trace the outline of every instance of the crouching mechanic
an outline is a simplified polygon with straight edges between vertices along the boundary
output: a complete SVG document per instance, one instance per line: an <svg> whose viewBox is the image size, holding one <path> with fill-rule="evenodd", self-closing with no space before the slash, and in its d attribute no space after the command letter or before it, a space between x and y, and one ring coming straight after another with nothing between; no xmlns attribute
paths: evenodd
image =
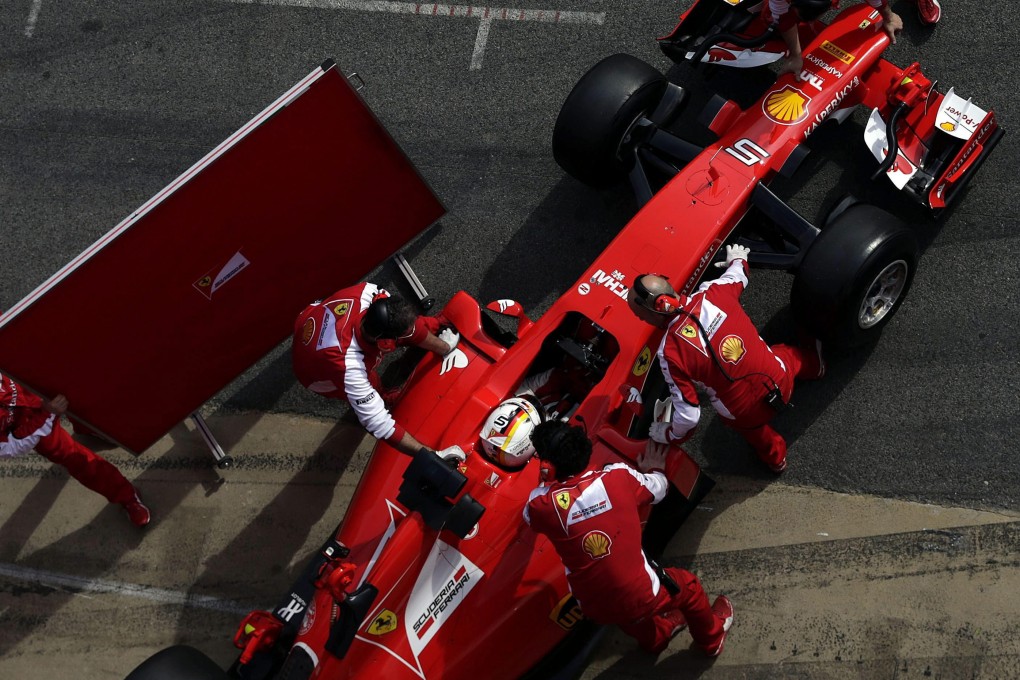
<svg viewBox="0 0 1020 680"><path fill-rule="evenodd" d="M535 531L549 538L566 568L568 583L585 616L599 624L614 624L636 639L642 649L656 655L665 649L673 637L687 625L696 644L709 657L719 656L733 620L733 609L727 597L719 596L711 606L697 576L683 569L653 567L641 549L641 507L659 502L667 495L668 483L664 473L669 446L650 442L641 463L643 474L621 462L598 470L589 468L592 446L583 430L560 421L549 421L536 426L531 439L547 482L532 492L524 510L524 519Z"/></svg>
<svg viewBox="0 0 1020 680"><path fill-rule="evenodd" d="M124 508L133 524L142 528L150 523L150 511L142 502L135 488L114 465L75 440L61 427L60 418L68 410L68 400L61 394L50 400L42 400L6 376L0 376L0 458L18 456L33 450L49 460L66 468L71 476L87 488L103 496L111 503L119 504Z"/></svg>
<svg viewBox="0 0 1020 680"><path fill-rule="evenodd" d="M726 249L725 273L717 279L702 284L692 297L679 297L664 277L652 273L637 276L628 296L629 307L638 318L665 331L658 349L660 367L670 389L673 411L672 423L653 423L649 434L655 441L678 445L691 436L700 419L700 407L696 387L705 391L725 424L741 433L761 460L775 473L786 469L786 441L769 424L778 409L789 402L795 378L816 379L823 376L825 370L820 343L812 339L805 348L778 344L770 347L759 335L753 323L741 306L739 298L747 283L749 249L739 245L729 245Z"/></svg>
<svg viewBox="0 0 1020 680"><path fill-rule="evenodd" d="M381 381L376 370L383 355L399 346L413 345L443 356L455 350L461 336L450 328L440 330L441 320L434 317L418 316L407 303L372 283L362 283L339 291L323 301L314 303L301 312L296 321L292 343L293 368L297 378L307 388L328 398L347 399L362 426L372 435L408 455L415 453L424 446L393 419L381 393Z"/></svg>

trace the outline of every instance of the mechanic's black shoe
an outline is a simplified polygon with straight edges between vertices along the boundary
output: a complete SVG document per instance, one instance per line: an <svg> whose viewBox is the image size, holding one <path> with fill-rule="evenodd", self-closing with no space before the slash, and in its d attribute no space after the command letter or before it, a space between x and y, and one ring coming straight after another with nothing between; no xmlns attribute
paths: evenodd
<svg viewBox="0 0 1020 680"><path fill-rule="evenodd" d="M721 637L715 645L703 649L706 656L713 657L718 657L723 650L724 645L728 632L732 626L734 615L734 611L731 603L727 597L723 596L718 596L712 606L712 611L722 622L723 632Z"/></svg>
<svg viewBox="0 0 1020 680"><path fill-rule="evenodd" d="M150 523L151 519L151 514L149 509L141 500L136 490L134 497L122 504L130 519L133 524L138 527L144 527Z"/></svg>

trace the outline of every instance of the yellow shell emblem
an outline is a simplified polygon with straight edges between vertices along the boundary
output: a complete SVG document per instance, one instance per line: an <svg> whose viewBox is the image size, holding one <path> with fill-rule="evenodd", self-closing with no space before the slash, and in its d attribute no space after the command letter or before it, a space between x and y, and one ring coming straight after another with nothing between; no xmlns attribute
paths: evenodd
<svg viewBox="0 0 1020 680"><path fill-rule="evenodd" d="M956 130L956 125L950 121L944 121L940 126L941 129L948 132L952 132Z"/></svg>
<svg viewBox="0 0 1020 680"><path fill-rule="evenodd" d="M586 553L594 560L600 559L610 554L611 540L608 535L600 531L591 531L582 538L582 547Z"/></svg>
<svg viewBox="0 0 1020 680"><path fill-rule="evenodd" d="M304 345L308 345L313 337L315 326L314 319L310 318L305 321L302 330L302 340Z"/></svg>
<svg viewBox="0 0 1020 680"><path fill-rule="evenodd" d="M697 337L697 331L694 326L688 324L681 329L681 333L684 337L692 339Z"/></svg>
<svg viewBox="0 0 1020 680"><path fill-rule="evenodd" d="M564 510L566 510L571 506L571 501L569 492L564 491L556 494L555 499L558 506Z"/></svg>
<svg viewBox="0 0 1020 680"><path fill-rule="evenodd" d="M336 305L333 310L337 317L342 317L348 313L350 306L349 302L344 301Z"/></svg>
<svg viewBox="0 0 1020 680"><path fill-rule="evenodd" d="M720 353L724 360L733 364L737 364L743 357L746 351L742 339L736 335L731 335L724 338L720 346Z"/></svg>
<svg viewBox="0 0 1020 680"><path fill-rule="evenodd" d="M651 353L650 348L644 347L635 362L632 372L634 376L642 376L647 372L651 364Z"/></svg>
<svg viewBox="0 0 1020 680"><path fill-rule="evenodd" d="M771 119L782 124L792 124L800 121L807 117L810 99L798 90L788 85L770 94L763 103L764 111Z"/></svg>
<svg viewBox="0 0 1020 680"><path fill-rule="evenodd" d="M384 608L379 614L371 623L366 632L373 635L382 635L390 632L397 627L397 616L391 611Z"/></svg>

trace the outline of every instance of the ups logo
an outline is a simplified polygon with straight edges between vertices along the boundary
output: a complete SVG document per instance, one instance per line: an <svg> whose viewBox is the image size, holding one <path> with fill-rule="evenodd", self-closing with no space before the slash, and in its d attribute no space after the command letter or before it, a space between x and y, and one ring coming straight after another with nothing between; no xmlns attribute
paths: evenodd
<svg viewBox="0 0 1020 680"><path fill-rule="evenodd" d="M570 630L580 621L584 618L579 604L576 599L572 594L569 593L563 597L550 614L550 619L564 630Z"/></svg>

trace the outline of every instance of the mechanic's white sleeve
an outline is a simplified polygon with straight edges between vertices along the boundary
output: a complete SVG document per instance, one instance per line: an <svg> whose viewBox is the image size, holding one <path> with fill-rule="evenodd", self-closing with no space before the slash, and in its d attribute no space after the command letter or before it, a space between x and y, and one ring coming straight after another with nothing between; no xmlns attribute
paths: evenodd
<svg viewBox="0 0 1020 680"><path fill-rule="evenodd" d="M769 0L769 11L774 20L777 20L788 12L792 3L790 0Z"/></svg>
<svg viewBox="0 0 1020 680"><path fill-rule="evenodd" d="M519 396L529 392L534 395L542 387L548 382L554 369L551 368L546 371L526 378L516 390L514 395Z"/></svg>
<svg viewBox="0 0 1020 680"><path fill-rule="evenodd" d="M660 343L657 355L659 360L661 372L669 389L673 408L671 423L671 429L674 439L683 441L698 425L701 413L699 404L691 402L696 394L694 384L685 379L682 385L678 384L671 371L670 365L664 354L664 345L669 333L667 332ZM686 387L691 395L691 400L686 397L682 387Z"/></svg>
<svg viewBox="0 0 1020 680"><path fill-rule="evenodd" d="M732 284L735 283L740 285L742 291L748 284L749 280L746 273L746 261L742 259L735 259L727 268L724 274L713 280L702 283L698 288L698 293L708 290L711 286L718 285Z"/></svg>
<svg viewBox="0 0 1020 680"><path fill-rule="evenodd" d="M352 337L352 341L345 353L344 389L350 404L363 427L373 436L381 440L390 438L396 430L396 423L387 409L381 396L372 385L368 376L368 369L364 361L364 355L361 351L356 339Z"/></svg>
<svg viewBox="0 0 1020 680"><path fill-rule="evenodd" d="M44 423L36 430L31 434L23 438L19 439L9 435L7 441L0 442L0 457L15 457L33 450L40 440L48 435L52 432L56 418L55 414L50 414Z"/></svg>
<svg viewBox="0 0 1020 680"><path fill-rule="evenodd" d="M668 481L663 473L659 471L655 471L648 473L642 473L629 465L622 463L616 463L605 467L604 470L624 469L636 479L639 484L649 491L653 497L652 504L656 504L662 501L665 497L668 491L669 487Z"/></svg>

